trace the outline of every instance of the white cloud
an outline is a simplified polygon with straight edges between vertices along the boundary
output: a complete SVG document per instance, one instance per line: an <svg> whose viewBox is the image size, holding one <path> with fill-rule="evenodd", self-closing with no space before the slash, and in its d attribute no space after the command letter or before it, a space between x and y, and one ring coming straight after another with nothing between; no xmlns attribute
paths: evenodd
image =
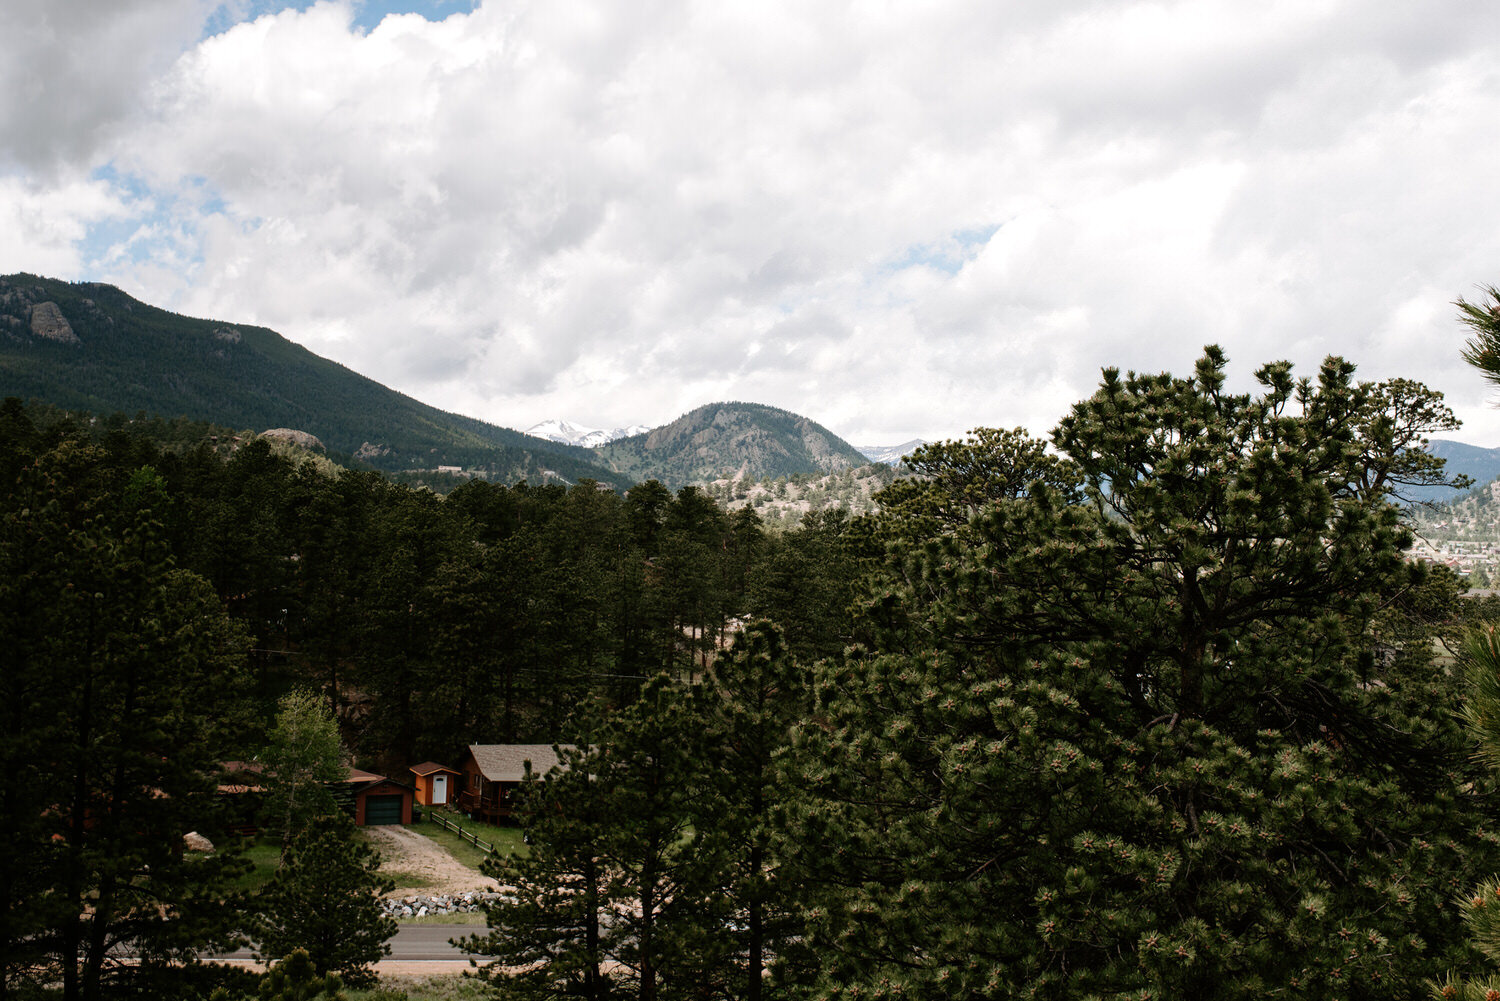
<svg viewBox="0 0 1500 1001"><path fill-rule="evenodd" d="M129 215L129 207L106 182L75 178L56 180L49 184L34 184L19 176L0 177L0 274L23 272L48 276L77 274L83 266L78 246L92 224Z"/></svg>
<svg viewBox="0 0 1500 1001"><path fill-rule="evenodd" d="M83 109L11 157L28 172L0 190L0 219L27 198L65 204L40 164L65 163L79 177L108 160L122 187L65 211L38 246L43 262L26 268L118 281L139 295L183 311L266 324L375 378L438 404L522 428L553 415L595 426L664 421L713 398L755 399L804 413L862 442L957 434L979 423L1047 429L1107 366L1188 369L1205 342L1224 343L1245 383L1259 362L1286 355L1307 369L1328 352L1346 352L1368 376L1413 375L1447 391L1474 422L1470 440L1500 441L1500 418L1482 407L1485 389L1462 365L1449 299L1494 275L1500 255L1500 149L1484 132L1500 114L1500 10L1451 0L1378 11L1352 1L977 4L953 1L896 9L813 3L485 3L462 13L390 17L366 31L347 1L248 20L202 42L163 42L136 59L104 63L115 87L72 85ZM68 242L130 204L140 207L141 232L68 257ZM129 26L202 4L139 0ZM104 24L82 49L96 52L117 29Z"/></svg>

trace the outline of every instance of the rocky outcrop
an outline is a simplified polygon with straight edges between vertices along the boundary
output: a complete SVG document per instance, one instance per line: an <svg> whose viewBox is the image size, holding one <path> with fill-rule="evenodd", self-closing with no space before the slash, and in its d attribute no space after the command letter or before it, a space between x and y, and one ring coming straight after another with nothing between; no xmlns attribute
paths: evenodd
<svg viewBox="0 0 1500 1001"><path fill-rule="evenodd" d="M56 303L49 301L34 304L30 311L30 328L33 336L68 344L77 344L81 342Z"/></svg>
<svg viewBox="0 0 1500 1001"><path fill-rule="evenodd" d="M391 450L386 446L364 442L354 453L355 458L362 461L371 461L389 454Z"/></svg>
<svg viewBox="0 0 1500 1001"><path fill-rule="evenodd" d="M216 329L212 332L212 336L217 340L232 344L241 342L242 336L239 331L228 328L221 327Z"/></svg>
<svg viewBox="0 0 1500 1001"><path fill-rule="evenodd" d="M258 437L284 442L306 449L320 451L326 450L323 444L316 436L304 431L287 428L275 428L261 433Z"/></svg>

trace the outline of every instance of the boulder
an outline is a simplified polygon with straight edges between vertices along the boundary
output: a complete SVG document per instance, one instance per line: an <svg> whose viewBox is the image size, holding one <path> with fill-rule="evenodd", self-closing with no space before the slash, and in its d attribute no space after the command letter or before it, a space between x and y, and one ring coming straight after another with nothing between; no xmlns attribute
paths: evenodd
<svg viewBox="0 0 1500 1001"><path fill-rule="evenodd" d="M282 441L305 449L323 451L325 446L316 436L304 431L288 428L276 428L262 432L259 437Z"/></svg>
<svg viewBox="0 0 1500 1001"><path fill-rule="evenodd" d="M187 851L210 853L215 851L214 846L210 840L197 832L189 832L183 836L184 847Z"/></svg>

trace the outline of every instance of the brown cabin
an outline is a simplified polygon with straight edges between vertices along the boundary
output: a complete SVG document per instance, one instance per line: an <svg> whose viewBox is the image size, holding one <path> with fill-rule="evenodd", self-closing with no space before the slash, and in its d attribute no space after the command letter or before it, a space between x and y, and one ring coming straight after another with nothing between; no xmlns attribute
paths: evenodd
<svg viewBox="0 0 1500 1001"><path fill-rule="evenodd" d="M361 826L392 825L410 825L412 820L414 788L406 783L350 767L345 785L353 793L353 812L355 824Z"/></svg>
<svg viewBox="0 0 1500 1001"><path fill-rule="evenodd" d="M510 798L523 781L528 761L534 774L544 776L553 769L561 767L558 756L552 745L533 744L470 745L462 766L461 791L457 799L459 809L480 820L491 823L514 816L514 806Z"/></svg>
<svg viewBox="0 0 1500 1001"><path fill-rule="evenodd" d="M264 766L260 761L220 761L217 779L217 797L223 806L228 829L238 834L253 835L259 832L259 818L266 794Z"/></svg>
<svg viewBox="0 0 1500 1001"><path fill-rule="evenodd" d="M410 767L416 781L416 802L426 806L446 806L457 799L462 783L463 775L461 771L429 761Z"/></svg>

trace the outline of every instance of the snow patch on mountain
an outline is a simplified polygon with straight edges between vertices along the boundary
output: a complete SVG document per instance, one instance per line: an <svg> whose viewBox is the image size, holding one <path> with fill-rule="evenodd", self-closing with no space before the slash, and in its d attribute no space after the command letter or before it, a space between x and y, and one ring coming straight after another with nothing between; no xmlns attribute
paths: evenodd
<svg viewBox="0 0 1500 1001"><path fill-rule="evenodd" d="M638 425L612 429L591 428L560 419L551 419L539 423L525 430L526 434L558 442L592 448L622 438L648 432L650 427Z"/></svg>
<svg viewBox="0 0 1500 1001"><path fill-rule="evenodd" d="M873 462L897 465L908 455L919 447L928 443L920 439L913 439L902 444L891 446L854 446L860 453Z"/></svg>

